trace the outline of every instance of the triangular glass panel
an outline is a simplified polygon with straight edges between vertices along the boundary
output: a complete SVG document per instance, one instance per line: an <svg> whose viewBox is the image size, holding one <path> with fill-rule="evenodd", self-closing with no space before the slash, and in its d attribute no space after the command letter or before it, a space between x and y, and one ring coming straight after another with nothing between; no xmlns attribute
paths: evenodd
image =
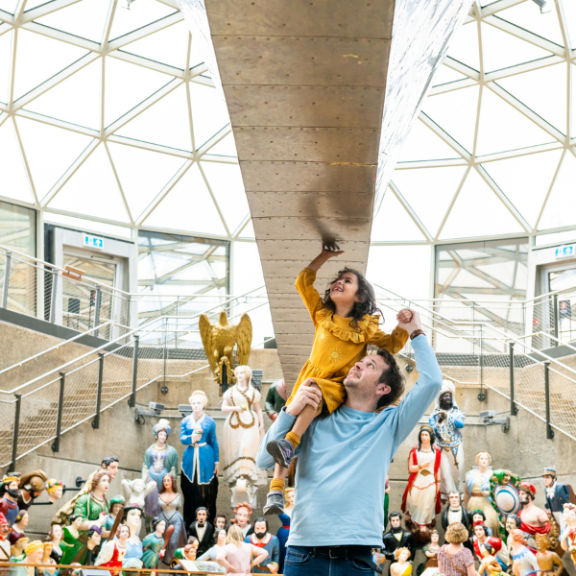
<svg viewBox="0 0 576 576"><path fill-rule="evenodd" d="M572 103L572 110L576 112L576 65L570 65L570 73L572 81L571 97ZM576 135L576 113L573 112L571 116L571 133L573 136Z"/></svg>
<svg viewBox="0 0 576 576"><path fill-rule="evenodd" d="M99 59L80 70L68 78L29 103L25 109L74 124L98 130L100 126L101 60Z"/></svg>
<svg viewBox="0 0 576 576"><path fill-rule="evenodd" d="M512 35L487 24L482 22L482 44L484 69L486 73L510 67L515 65L548 57L552 55L551 53L530 43L524 41Z"/></svg>
<svg viewBox="0 0 576 576"><path fill-rule="evenodd" d="M192 147L186 90L185 86L181 85L128 123L117 131L118 135L181 150L192 151Z"/></svg>
<svg viewBox="0 0 576 576"><path fill-rule="evenodd" d="M54 2L54 0L27 0L25 9L25 13L30 11L32 9L50 2Z"/></svg>
<svg viewBox="0 0 576 576"><path fill-rule="evenodd" d="M26 156L32 175L38 196L41 200L50 189L73 163L92 140L90 137L68 130L63 130L41 122L38 122L17 116L17 123Z"/></svg>
<svg viewBox="0 0 576 576"><path fill-rule="evenodd" d="M250 220L244 228L239 235L239 238L248 239L255 239L255 233L252 220Z"/></svg>
<svg viewBox="0 0 576 576"><path fill-rule="evenodd" d="M471 169L448 217L447 221L440 234L440 239L463 238L478 236L488 236L512 233L522 233L523 229L501 201L492 191L476 171Z"/></svg>
<svg viewBox="0 0 576 576"><path fill-rule="evenodd" d="M112 220L123 222L128 222L129 220L115 176L107 154L104 145L99 145L49 203L50 208Z"/></svg>
<svg viewBox="0 0 576 576"><path fill-rule="evenodd" d="M464 25L454 34L451 40L447 55L479 72L480 69L479 45L477 24L475 21Z"/></svg>
<svg viewBox="0 0 576 576"><path fill-rule="evenodd" d="M558 174L556 178L538 227L540 230L560 227L576 225L576 159L570 152L566 151Z"/></svg>
<svg viewBox="0 0 576 576"><path fill-rule="evenodd" d="M13 31L11 30L0 36L0 102L7 103L9 98L10 61L12 49L11 48L12 45Z"/></svg>
<svg viewBox="0 0 576 576"><path fill-rule="evenodd" d="M567 110L566 101L566 88L567 76L565 63L542 68L501 79L496 83L499 85L561 132L566 134L566 114Z"/></svg>
<svg viewBox="0 0 576 576"><path fill-rule="evenodd" d="M106 85L105 118L105 126L109 125L136 106L173 79L173 78L164 74L114 58L106 58L105 65Z"/></svg>
<svg viewBox="0 0 576 576"><path fill-rule="evenodd" d="M130 4L130 9L124 9L119 1L117 6L115 12L110 35L110 39L112 40L136 30L144 27L166 16L175 12L175 10L164 4L155 0L139 0Z"/></svg>
<svg viewBox="0 0 576 576"><path fill-rule="evenodd" d="M190 92L195 144L198 150L206 141L219 132L230 122L225 102L223 101L215 88L191 82L190 85Z"/></svg>
<svg viewBox="0 0 576 576"><path fill-rule="evenodd" d="M153 152L130 146L109 142L108 147L123 191L135 220L140 215L154 198L170 180L184 163L183 158Z"/></svg>
<svg viewBox="0 0 576 576"><path fill-rule="evenodd" d="M234 136L231 130L225 137L220 140L213 146L208 150L207 154L211 155L220 156L226 156L234 158L238 157L237 156L237 150L235 144Z"/></svg>
<svg viewBox="0 0 576 576"><path fill-rule="evenodd" d="M402 195L418 216L432 236L435 236L452 199L458 188L466 171L467 167L441 167L435 168L400 170L394 171L392 180Z"/></svg>
<svg viewBox="0 0 576 576"><path fill-rule="evenodd" d="M567 2L563 2L563 6L565 14L565 20L568 30L571 41L572 46L572 50L576 50L576 2L569 1Z"/></svg>
<svg viewBox="0 0 576 576"><path fill-rule="evenodd" d="M479 86L473 86L442 94L431 96L425 99L422 110L428 116L446 132L467 150L471 152L473 148L478 100Z"/></svg>
<svg viewBox="0 0 576 576"><path fill-rule="evenodd" d="M240 169L239 165L235 164L228 164L212 162L202 162L201 167L208 181L209 185L227 224L228 228L231 232L235 230L250 212Z"/></svg>
<svg viewBox="0 0 576 576"><path fill-rule="evenodd" d="M212 234L225 236L226 232L214 203L197 165L195 163L179 181L145 221L144 226L176 229L191 233Z"/></svg>
<svg viewBox="0 0 576 576"><path fill-rule="evenodd" d="M186 60L187 56L188 42L190 33L184 21L176 24L124 46L122 50L145 58L172 66L184 70L187 65Z"/></svg>
<svg viewBox="0 0 576 576"><path fill-rule="evenodd" d="M21 154L12 119L7 119L2 127L0 127L0 158L2 158L2 184L0 188L0 195L11 198L27 202L34 202L34 198L26 172L24 163Z"/></svg>
<svg viewBox="0 0 576 576"><path fill-rule="evenodd" d="M13 14L15 10L18 3L18 0L0 0L0 10L2 10L11 13L9 14Z"/></svg>
<svg viewBox="0 0 576 576"><path fill-rule="evenodd" d="M54 40L44 36L21 29L18 36L17 56L14 98L17 99L56 74L77 60L89 53L89 51L76 47L71 44Z"/></svg>
<svg viewBox="0 0 576 576"><path fill-rule="evenodd" d="M488 89L483 89L476 153L479 156L494 153L525 148L554 141L553 137L543 130L498 96Z"/></svg>
<svg viewBox="0 0 576 576"><path fill-rule="evenodd" d="M559 23L556 9L554 7L548 12L542 13L535 2L526 1L501 11L497 12L496 16L562 46L564 45L561 29ZM564 5L572 3L568 0Z"/></svg>
<svg viewBox="0 0 576 576"><path fill-rule="evenodd" d="M530 225L534 226L540 212L542 204L548 192L562 153L560 149L539 154L534 154L482 164L484 168L508 198L516 207Z"/></svg>
<svg viewBox="0 0 576 576"><path fill-rule="evenodd" d="M451 83L467 79L468 77L454 70L446 65L442 65L437 71L433 78L433 86Z"/></svg>
<svg viewBox="0 0 576 576"><path fill-rule="evenodd" d="M426 241L426 238L389 187L386 192L378 213L374 218L371 241L388 241L392 242L405 241Z"/></svg>
<svg viewBox="0 0 576 576"><path fill-rule="evenodd" d="M102 0L82 0L67 7L37 19L38 23L60 30L100 43L104 33L104 28L109 7L109 3Z"/></svg>
<svg viewBox="0 0 576 576"><path fill-rule="evenodd" d="M431 130L422 122L416 120L413 124L407 139L403 145L400 155L399 163L409 162L423 160L454 159L460 158L459 154Z"/></svg>

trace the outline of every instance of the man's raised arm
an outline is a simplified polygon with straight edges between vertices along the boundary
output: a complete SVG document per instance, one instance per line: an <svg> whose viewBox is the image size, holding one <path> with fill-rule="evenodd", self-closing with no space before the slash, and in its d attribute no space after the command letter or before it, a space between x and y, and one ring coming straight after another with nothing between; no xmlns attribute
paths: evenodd
<svg viewBox="0 0 576 576"><path fill-rule="evenodd" d="M412 338L412 347L414 351L416 366L419 375L418 380L410 391L395 410L394 416L395 440L396 448L404 441L417 424L428 408L441 391L443 377L434 352L427 339L423 333ZM422 330L420 315L413 311L413 317L410 323L401 325L411 335L418 330Z"/></svg>
<svg viewBox="0 0 576 576"><path fill-rule="evenodd" d="M259 468L264 469L269 469L274 468L274 459L265 448L271 439L277 440L285 438L287 432L291 430L296 418L306 405L311 405L316 411L322 396L319 388L310 386L315 382L311 379L307 379L299 388L291 403L280 411L277 418L260 443L259 449L256 458L256 463ZM300 451L297 447L296 454Z"/></svg>

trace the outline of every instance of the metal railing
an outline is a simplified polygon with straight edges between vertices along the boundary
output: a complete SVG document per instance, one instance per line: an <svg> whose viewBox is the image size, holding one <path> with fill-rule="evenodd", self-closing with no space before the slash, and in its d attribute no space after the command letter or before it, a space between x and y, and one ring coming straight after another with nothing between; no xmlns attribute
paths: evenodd
<svg viewBox="0 0 576 576"><path fill-rule="evenodd" d="M170 378L185 377L195 372L208 369L208 363L200 367L189 365L192 360L206 360L202 347L198 327L199 314L205 313L214 323L223 306L217 305L189 317L163 316L135 329L130 330L98 347L80 355L9 390L0 390L0 436L3 441L0 446L0 466L14 465L17 460L44 444L52 441L52 451L60 450L60 438L65 432L91 419L94 429L100 426L100 413L127 398L130 406L135 406L137 391L155 382L162 382L164 386ZM250 299L251 292L229 300L225 306L231 323L235 323L242 314L253 312L267 304L267 299ZM263 347L263 341L252 348Z"/></svg>
<svg viewBox="0 0 576 576"><path fill-rule="evenodd" d="M576 440L576 420L572 417L576 410L576 347L567 345L574 354L559 360L534 347L534 335L516 336L502 328L496 327L489 322L466 320L454 320L415 301L410 301L394 296L393 298L379 290L377 296L379 306L385 311L396 312L407 305L420 313L427 334L435 350L442 372L446 378L462 385L472 385L480 387L478 396L481 401L486 399L485 389L491 389L509 400L511 414L515 415L520 406L546 423L546 438L552 438L555 429ZM402 353L409 358L414 358L409 342Z"/></svg>
<svg viewBox="0 0 576 576"><path fill-rule="evenodd" d="M545 349L576 339L576 289L569 288L545 294L526 300L498 300L458 299L446 296L433 299L407 299L385 288L376 285L377 289L388 297L403 300L407 305L411 303L418 304L439 313L455 322L481 322L486 325L490 325L512 335L520 336L533 335L532 347L539 349Z"/></svg>
<svg viewBox="0 0 576 576"><path fill-rule="evenodd" d="M186 294L182 295L126 292L83 274L29 256L8 247L0 246L0 276L1 308L34 317L83 332L93 330L94 335L104 339L111 340L139 326L164 316L175 316L186 318L196 316L211 304L215 306L239 305L243 298L253 301L257 299L267 303L267 295L264 285L240 296L217 294Z"/></svg>

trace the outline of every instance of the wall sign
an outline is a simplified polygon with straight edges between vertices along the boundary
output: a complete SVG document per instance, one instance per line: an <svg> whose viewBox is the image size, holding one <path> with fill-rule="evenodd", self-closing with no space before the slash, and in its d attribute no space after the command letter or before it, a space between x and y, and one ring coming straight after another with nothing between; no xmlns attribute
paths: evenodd
<svg viewBox="0 0 576 576"><path fill-rule="evenodd" d="M560 246L555 249L555 259L570 258L576 255L575 245L570 245L568 246Z"/></svg>
<svg viewBox="0 0 576 576"><path fill-rule="evenodd" d="M103 250L103 238L92 236L84 233L83 240L83 245L88 248Z"/></svg>

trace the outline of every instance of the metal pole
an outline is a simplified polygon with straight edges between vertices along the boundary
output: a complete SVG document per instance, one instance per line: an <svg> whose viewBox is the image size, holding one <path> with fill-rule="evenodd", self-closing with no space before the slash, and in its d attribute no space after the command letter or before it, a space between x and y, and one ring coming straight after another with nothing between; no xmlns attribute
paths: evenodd
<svg viewBox="0 0 576 576"><path fill-rule="evenodd" d="M4 280L2 300L2 308L6 309L7 305L9 285L10 272L11 262L11 257L12 253L7 251L6 256L6 262L4 276Z"/></svg>
<svg viewBox="0 0 576 576"><path fill-rule="evenodd" d="M553 302L554 324L554 336L557 340L559 332L559 322L558 299L558 294L553 294ZM554 346L558 346L558 342L556 339L553 344Z"/></svg>
<svg viewBox="0 0 576 576"><path fill-rule="evenodd" d="M510 351L509 349L510 357L509 355L510 369L510 411L512 416L516 416L518 414L518 410L515 404L515 400L514 393L515 395L514 384L514 349L515 343L510 341L509 345Z"/></svg>
<svg viewBox="0 0 576 576"><path fill-rule="evenodd" d="M132 392L130 397L128 401L128 405L133 408L136 403L136 394L137 380L138 366L139 344L139 336L135 334L134 339L134 354L133 363L132 386Z"/></svg>
<svg viewBox="0 0 576 576"><path fill-rule="evenodd" d="M484 326L480 325L480 349L479 353L480 375L480 384L481 388L478 396L478 400L482 402L486 400L486 396L483 392L483 327Z"/></svg>
<svg viewBox="0 0 576 576"><path fill-rule="evenodd" d="M544 362L545 372L545 400L546 422L546 439L554 439L554 432L550 424L550 396L549 373L549 368L550 364L549 360Z"/></svg>
<svg viewBox="0 0 576 576"><path fill-rule="evenodd" d="M99 359L99 367L97 389L96 410L96 414L94 419L91 426L95 429L99 429L100 419L101 405L102 389L103 379L104 359L104 355L103 351L98 353Z"/></svg>
<svg viewBox="0 0 576 576"><path fill-rule="evenodd" d="M52 284L51 297L50 318L49 316L50 323L56 323L56 308L57 290L58 270L53 268L52 273Z"/></svg>
<svg viewBox="0 0 576 576"><path fill-rule="evenodd" d="M167 356L167 342L168 324L168 320L165 320L164 342L163 359L163 385L160 392L164 395L168 393L168 388L166 385L166 378Z"/></svg>
<svg viewBox="0 0 576 576"><path fill-rule="evenodd" d="M13 439L12 444L12 460L11 465L8 471L15 471L16 467L17 453L19 431L19 427L21 407L21 401L22 397L20 394L16 394L15 416L14 425Z"/></svg>
<svg viewBox="0 0 576 576"><path fill-rule="evenodd" d="M98 328L100 321L100 313L102 293L101 292L101 286L97 285L96 288L95 314L94 319L94 326ZM97 328L94 332L94 337L98 337L99 330Z"/></svg>
<svg viewBox="0 0 576 576"><path fill-rule="evenodd" d="M58 409L57 419L56 438L51 447L53 452L59 452L62 423L62 418L64 398L65 378L65 373L60 371L60 387Z"/></svg>

